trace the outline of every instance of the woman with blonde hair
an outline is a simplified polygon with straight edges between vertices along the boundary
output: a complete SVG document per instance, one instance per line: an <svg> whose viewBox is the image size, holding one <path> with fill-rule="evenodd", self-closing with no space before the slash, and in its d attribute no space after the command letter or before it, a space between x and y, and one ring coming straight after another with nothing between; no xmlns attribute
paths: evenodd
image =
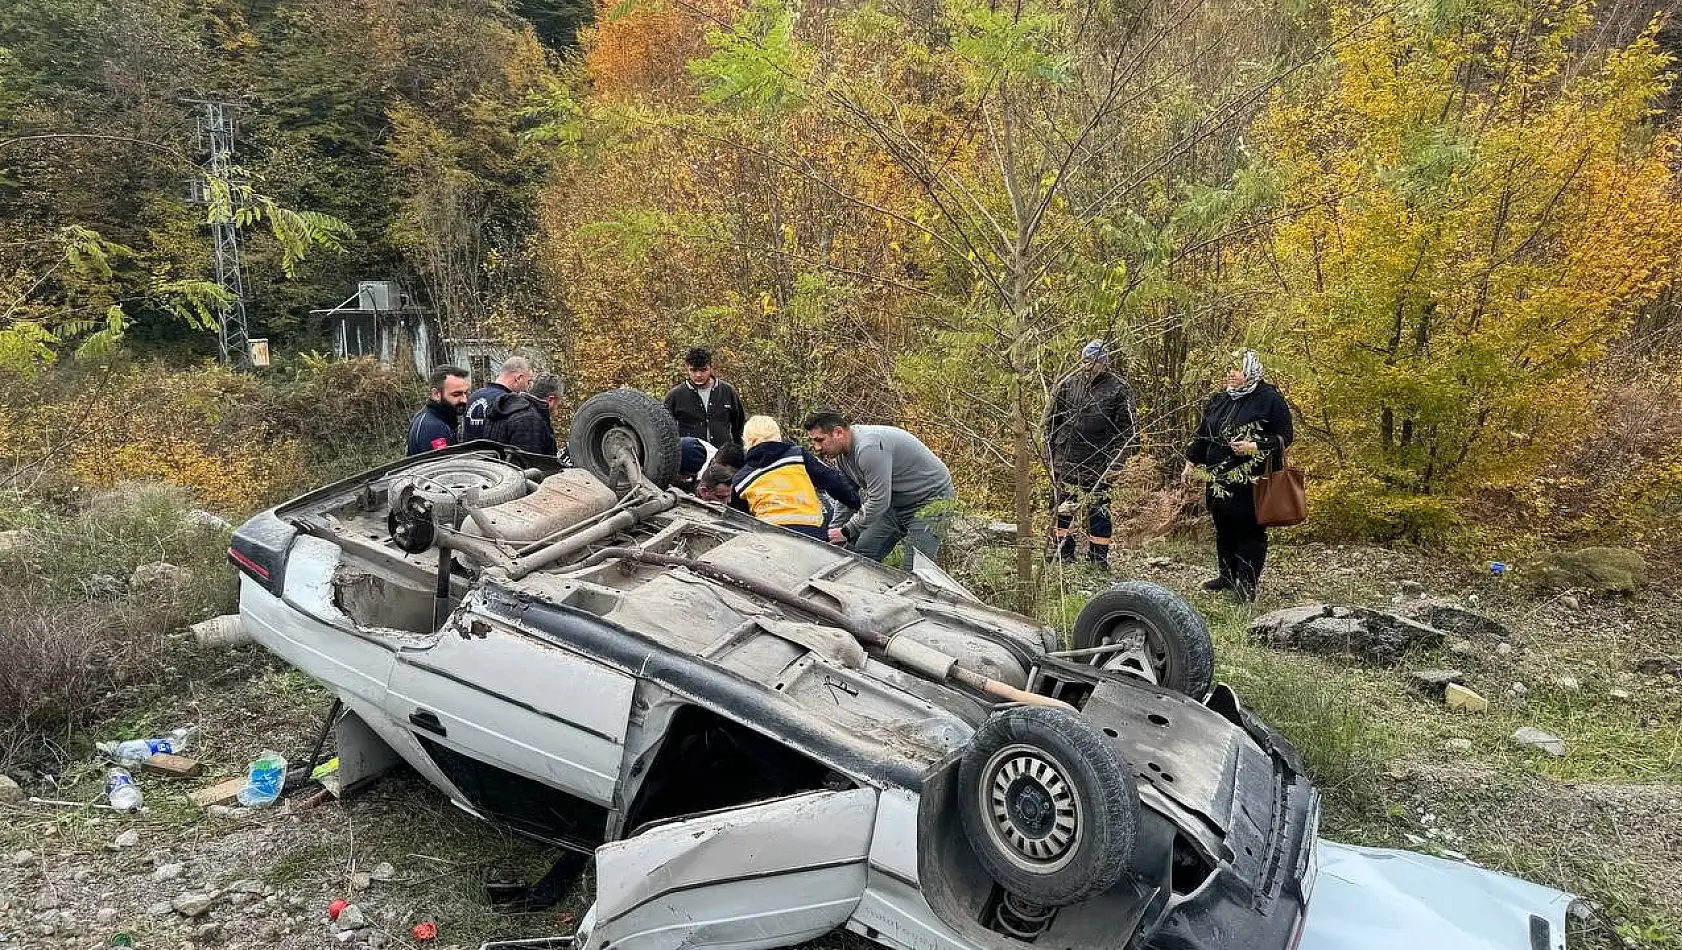
<svg viewBox="0 0 1682 950"><path fill-rule="evenodd" d="M857 492L839 471L826 465L802 446L784 439L779 424L770 417L761 415L749 418L743 428L744 463L733 481L733 506L750 513L758 519L822 540L827 540L827 513L819 494L820 489L851 510L859 506Z"/></svg>

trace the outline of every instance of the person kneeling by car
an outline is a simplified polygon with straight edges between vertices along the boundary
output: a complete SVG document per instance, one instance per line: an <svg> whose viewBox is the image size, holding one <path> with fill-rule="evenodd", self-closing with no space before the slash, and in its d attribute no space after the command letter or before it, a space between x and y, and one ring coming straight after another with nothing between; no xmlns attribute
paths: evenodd
<svg viewBox="0 0 1682 950"><path fill-rule="evenodd" d="M534 378L526 392L509 392L498 397L488 410L485 425L485 437L514 447L531 454L553 456L558 450L552 424L552 413L559 400L562 386L559 377L552 373L543 373Z"/></svg>
<svg viewBox="0 0 1682 950"><path fill-rule="evenodd" d="M743 438L747 449L743 464L732 483L734 497L730 504L753 515L757 519L795 531L823 541L828 541L828 512L822 501L820 489L849 509L858 509L859 501L856 491L839 471L826 465L800 445L783 439L778 422L767 416L754 416L745 423Z"/></svg>

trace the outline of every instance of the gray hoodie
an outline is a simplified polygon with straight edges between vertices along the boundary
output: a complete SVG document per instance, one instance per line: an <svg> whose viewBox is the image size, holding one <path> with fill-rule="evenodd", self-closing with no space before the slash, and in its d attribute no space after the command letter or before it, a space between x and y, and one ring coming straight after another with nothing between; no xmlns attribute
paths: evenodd
<svg viewBox="0 0 1682 950"><path fill-rule="evenodd" d="M839 468L858 489L861 504L859 509L843 527L849 537L855 536L865 525L882 517L891 509L919 508L937 499L954 498L956 494L948 468L919 440L909 432L893 426L855 425L851 427L852 441L851 450L838 459Z"/></svg>

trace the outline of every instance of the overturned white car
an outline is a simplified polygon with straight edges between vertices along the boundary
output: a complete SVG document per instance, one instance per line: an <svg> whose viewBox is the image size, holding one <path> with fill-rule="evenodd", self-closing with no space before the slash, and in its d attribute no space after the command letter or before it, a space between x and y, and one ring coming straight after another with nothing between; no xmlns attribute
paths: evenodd
<svg viewBox="0 0 1682 950"><path fill-rule="evenodd" d="M479 442L403 461L321 489L253 518L236 533L229 556L242 572L243 621L258 641L332 688L364 726L464 809L533 837L595 854L596 902L579 936L585 950L790 946L841 926L899 950L1041 947L1286 948L1298 943L1315 874L1318 798L1291 746L1212 681L1212 647L1200 616L1165 589L1132 581L1110 588L1081 613L1070 652L1041 624L980 604L938 574L915 577L662 487L676 474L677 431L657 403L627 389L595 396L576 412L569 448L578 468Z"/></svg>

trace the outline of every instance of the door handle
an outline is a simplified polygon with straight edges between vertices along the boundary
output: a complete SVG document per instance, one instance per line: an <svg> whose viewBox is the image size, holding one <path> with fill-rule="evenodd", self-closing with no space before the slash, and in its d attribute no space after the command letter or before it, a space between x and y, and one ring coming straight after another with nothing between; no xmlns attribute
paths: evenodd
<svg viewBox="0 0 1682 950"><path fill-rule="evenodd" d="M417 709L409 715L409 721L413 726L441 737L447 736L447 730L442 724L437 715L429 710Z"/></svg>

